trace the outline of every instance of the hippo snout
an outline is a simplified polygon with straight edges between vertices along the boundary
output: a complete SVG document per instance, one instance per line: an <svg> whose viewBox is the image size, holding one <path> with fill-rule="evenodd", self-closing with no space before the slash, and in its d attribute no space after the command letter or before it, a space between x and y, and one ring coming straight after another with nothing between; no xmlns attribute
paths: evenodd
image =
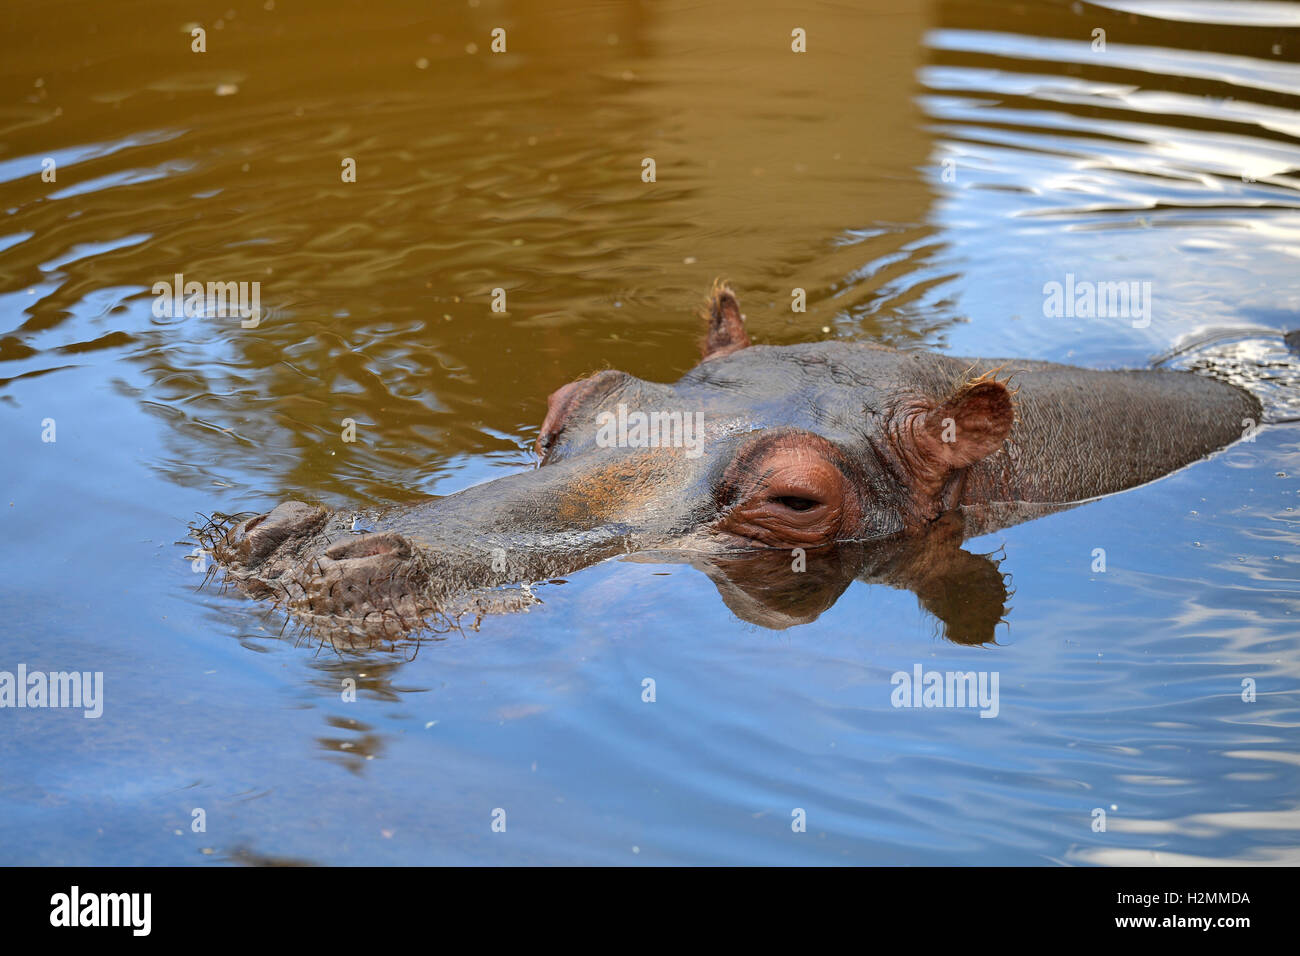
<svg viewBox="0 0 1300 956"><path fill-rule="evenodd" d="M427 593L428 576L411 543L400 534L388 531L347 536L324 549L309 565L313 573L303 584L303 604L314 613L333 616L342 615L365 622L373 618L381 624L390 615L406 622L406 626L433 610L431 603L420 599Z"/></svg>
<svg viewBox="0 0 1300 956"><path fill-rule="evenodd" d="M201 538L233 581L253 596L272 598L277 604L328 631L345 630L377 635L402 633L424 624L439 613L429 558L407 536L392 530L356 532L350 515L290 500L268 512L229 524L224 530L215 522Z"/></svg>
<svg viewBox="0 0 1300 956"><path fill-rule="evenodd" d="M244 521L231 528L216 545L216 556L223 564L249 568L256 567L290 539L314 534L325 522L329 514L323 509L310 506L302 502L290 501L281 504L270 512Z"/></svg>

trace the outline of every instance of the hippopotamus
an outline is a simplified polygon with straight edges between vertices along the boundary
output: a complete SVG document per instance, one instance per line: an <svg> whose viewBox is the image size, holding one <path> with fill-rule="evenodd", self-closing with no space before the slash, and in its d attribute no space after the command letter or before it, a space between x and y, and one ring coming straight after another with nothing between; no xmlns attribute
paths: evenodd
<svg viewBox="0 0 1300 956"><path fill-rule="evenodd" d="M752 344L736 294L717 282L706 301L700 362L673 384L647 382L617 370L604 370L553 391L535 446L537 467L417 504L357 515L292 500L255 516L219 516L198 533L229 580L253 596L269 598L307 625L356 636L398 636L458 627L462 618L535 604L534 586L618 555L695 564L711 576L731 609L769 627L783 627L815 618L855 577L910 588L945 624L949 638L968 643L987 642L1007 595L995 562L959 550L964 538L1150 482L1231 444L1261 420L1261 404L1249 391L1202 375L1172 370L1093 370L1042 361L954 356L836 340L775 347Z"/></svg>

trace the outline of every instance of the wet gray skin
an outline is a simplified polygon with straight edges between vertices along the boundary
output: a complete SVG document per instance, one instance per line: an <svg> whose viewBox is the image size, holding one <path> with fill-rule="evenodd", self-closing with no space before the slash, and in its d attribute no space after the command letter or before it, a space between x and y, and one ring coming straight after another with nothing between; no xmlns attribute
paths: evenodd
<svg viewBox="0 0 1300 956"><path fill-rule="evenodd" d="M649 383L617 371L605 371L554 392L538 443L539 467L440 498L374 515L354 532L354 516L291 501L246 520L220 519L199 532L229 580L253 596L270 598L303 622L332 636L389 637L447 628L536 602L528 584L560 577L614 556L638 554L657 561L688 561L710 575L733 612L769 628L811 621L856 578L908 588L942 621L948 638L966 643L990 641L1007 593L995 561L960 550L964 538L1157 479L1238 439L1261 419L1260 403L1248 391L1203 376L1177 371L1095 371L1035 361L961 358L837 341L769 348L750 344L735 295L720 285L710 295L703 360L674 385ZM702 434L669 430L661 447L640 447L634 430L611 447L620 405L626 413L674 413L703 423Z"/></svg>

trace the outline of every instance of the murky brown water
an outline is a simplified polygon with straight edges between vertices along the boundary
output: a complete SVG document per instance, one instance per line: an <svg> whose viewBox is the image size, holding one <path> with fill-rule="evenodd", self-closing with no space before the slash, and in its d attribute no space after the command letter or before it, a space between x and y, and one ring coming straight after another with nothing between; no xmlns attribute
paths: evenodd
<svg viewBox="0 0 1300 956"><path fill-rule="evenodd" d="M412 500L525 466L551 389L603 366L670 381L695 363L699 302L716 275L734 281L757 342L783 344L837 337L1104 365L1137 365L1206 327L1297 328L1300 317L1300 6L1277 3L891 3L787 5L289 2L176 6L152 1L114 4L10 2L0 13L0 511L0 665L104 670L108 686L105 717L0 711L0 860L7 862L418 861L993 862L1297 859L1297 432L1291 424L1150 487L984 540L1006 548L1018 598L1005 646L983 651L940 644L910 595L857 585L817 623L775 636L735 620L703 577L681 568L609 563L548 591L544 608L402 658L341 659L275 636L280 623L242 599L198 593L180 540L196 511L257 509L289 495L341 506ZM1001 719L891 710L890 672L977 665L1002 672ZM1043 284L1066 276L1153 282L1151 324L1044 317ZM228 316L155 316L153 286L180 273L189 281L259 283L263 320L250 330ZM491 842L488 813L509 803L515 840ZM649 718L638 695L647 672L671 689ZM789 806L811 806L808 840L790 845ZM361 667L362 700L341 703L338 685ZM1115 805L1108 834L1091 830L1093 807ZM1106 576L1088 572L1096 546L1113 556ZM188 827L200 802L213 823L202 836ZM1242 679L1260 683L1256 705L1239 700ZM790 52L793 28L807 30L808 53ZM792 288L807 289L807 313L790 311ZM495 27L506 30L507 53L490 52Z"/></svg>

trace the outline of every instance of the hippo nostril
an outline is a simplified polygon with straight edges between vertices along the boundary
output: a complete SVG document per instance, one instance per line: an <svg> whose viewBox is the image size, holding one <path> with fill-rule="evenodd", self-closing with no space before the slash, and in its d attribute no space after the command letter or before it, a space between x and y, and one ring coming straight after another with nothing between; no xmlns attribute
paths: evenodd
<svg viewBox="0 0 1300 956"><path fill-rule="evenodd" d="M313 533L325 520L328 514L322 509L314 508L303 503L290 501L281 504L268 513L259 515L234 528L226 534L217 550L218 557L222 560L248 567L257 566L284 543Z"/></svg>
<svg viewBox="0 0 1300 956"><path fill-rule="evenodd" d="M400 557L408 555L409 549L404 538L394 532L377 532L362 534L337 542L324 551L324 556L333 560L341 560L363 558L392 554Z"/></svg>

